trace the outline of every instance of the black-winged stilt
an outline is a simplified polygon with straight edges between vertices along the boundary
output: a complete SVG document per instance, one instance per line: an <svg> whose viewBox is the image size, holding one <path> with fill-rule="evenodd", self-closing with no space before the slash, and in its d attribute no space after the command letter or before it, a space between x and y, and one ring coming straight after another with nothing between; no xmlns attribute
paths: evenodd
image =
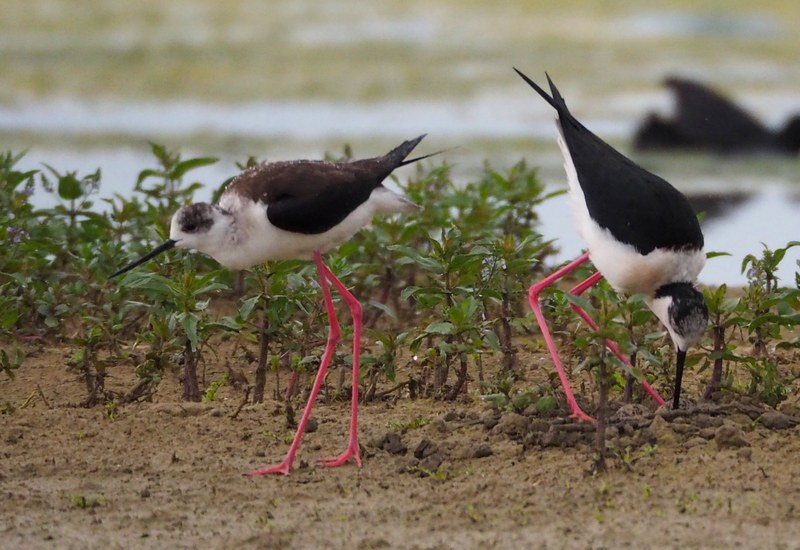
<svg viewBox="0 0 800 550"><path fill-rule="evenodd" d="M791 116L779 131L770 129L741 107L722 95L699 82L683 78L669 77L663 83L675 98L675 111L670 120L654 113L650 114L636 130L633 141L634 147L639 150L668 150L677 149L704 150L719 154L776 153L795 155L800 151L800 115Z"/></svg>
<svg viewBox="0 0 800 550"><path fill-rule="evenodd" d="M540 308L539 295L544 288L576 268L590 258L598 271L570 291L578 295L605 277L616 291L645 294L649 307L666 327L677 350L673 407L678 408L682 376L687 349L701 337L707 325L708 314L703 295L695 288L694 283L705 262L704 240L697 218L686 197L664 180L638 166L587 129L569 111L564 100L548 75L552 97L516 68L517 73L557 111L558 141L568 179L571 202L579 233L588 244L588 252L530 288L529 299L564 388L573 416L585 420L592 420L580 408L575 400ZM593 328L598 327L585 311L573 303L573 308ZM612 342L607 342L611 350L630 368L629 361ZM660 405L664 400L644 381L645 388Z"/></svg>
<svg viewBox="0 0 800 550"><path fill-rule="evenodd" d="M350 432L347 449L337 457L319 461L325 467L339 466L352 458L358 465L362 464L357 436L358 388L362 311L360 303L323 262L321 254L351 237L370 222L374 215L413 212L421 208L381 184L397 168L429 157L406 158L425 135L403 143L384 156L347 162L295 161L264 163L245 170L232 181L220 198L218 204L196 203L182 207L172 216L169 239L149 253L115 273L111 277L124 273L173 247L200 250L230 269L244 269L269 260L292 259L313 259L317 268L329 321L327 345L294 439L284 460L278 465L265 467L247 474L253 476L271 473L289 474L310 414L341 333L328 284L336 288L352 313L354 325L353 348L353 372Z"/></svg>

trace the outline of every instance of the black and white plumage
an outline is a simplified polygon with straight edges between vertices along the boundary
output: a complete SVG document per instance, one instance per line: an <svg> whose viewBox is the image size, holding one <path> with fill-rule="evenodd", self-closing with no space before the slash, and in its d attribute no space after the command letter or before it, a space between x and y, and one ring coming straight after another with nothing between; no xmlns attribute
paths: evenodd
<svg viewBox="0 0 800 550"><path fill-rule="evenodd" d="M264 467L247 475L253 476L276 473L289 474L314 404L341 333L330 291L331 284L342 297L353 315L353 378L351 402L350 433L346 450L338 456L320 461L323 466L332 467L339 466L352 459L361 467L357 422L362 306L322 261L321 254L348 239L371 221L374 215L417 211L420 207L385 187L381 183L398 167L418 161L431 155L406 159L424 136L403 143L384 156L347 162L303 161L264 163L245 170L235 178L222 194L218 204L196 203L182 207L172 216L169 240L111 276L121 275L172 247L198 250L207 254L229 269L244 269L266 261L297 258L313 260L317 268L329 323L328 342L293 441L283 461L277 465Z"/></svg>
<svg viewBox="0 0 800 550"><path fill-rule="evenodd" d="M235 177L220 197L218 204L196 203L182 207L172 216L169 239L149 254L118 271L112 277L122 274L172 247L197 250L206 253L224 266L233 269L244 269L269 260L296 259L310 259L315 251L324 252L348 239L369 223L374 215L417 211L419 207L381 184L396 168L425 158L405 159L424 136L405 142L384 156L353 161L337 162L303 160L263 163L247 169Z"/></svg>
<svg viewBox="0 0 800 550"><path fill-rule="evenodd" d="M705 263L704 240L697 218L686 197L666 181L640 167L591 132L571 114L563 98L549 77L551 96L518 70L519 75L557 111L558 143L564 158L572 206L578 230L587 243L592 262L617 291L644 294L648 305L667 329L677 349L677 371L673 405L677 408L686 350L700 339L707 325L707 309L702 294L693 286Z"/></svg>

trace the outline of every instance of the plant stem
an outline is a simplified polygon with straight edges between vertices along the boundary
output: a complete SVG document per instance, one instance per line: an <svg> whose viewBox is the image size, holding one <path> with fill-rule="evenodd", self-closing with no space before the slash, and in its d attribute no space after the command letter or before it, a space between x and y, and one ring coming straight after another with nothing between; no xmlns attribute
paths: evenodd
<svg viewBox="0 0 800 550"><path fill-rule="evenodd" d="M269 325L269 320L266 311L266 298L262 301L264 305L261 314L260 341L258 363L256 371L255 382L253 393L253 403L263 403L266 380L267 370L267 362L269 350L269 337L268 333Z"/></svg>
<svg viewBox="0 0 800 550"><path fill-rule="evenodd" d="M460 353L459 356L460 366L457 377L456 383L446 397L446 399L451 401L456 399L459 394L465 386L467 381L468 363L466 353Z"/></svg>
<svg viewBox="0 0 800 550"><path fill-rule="evenodd" d="M516 361L515 351L512 344L512 330L510 322L511 313L510 312L510 294L506 288L502 291L501 314L501 348L503 353L502 368L505 373L508 373L514 369Z"/></svg>
<svg viewBox="0 0 800 550"><path fill-rule="evenodd" d="M598 453L598 458L595 466L598 471L603 471L606 467L605 461L606 453L606 435L607 411L609 384L606 360L605 348L602 348L598 368L599 396L598 405L598 409L596 417L596 446Z"/></svg>
<svg viewBox="0 0 800 550"><path fill-rule="evenodd" d="M191 343L187 338L184 349L184 367L183 388L182 399L186 401L192 401L199 402L201 399L197 377L196 362L196 355L192 348Z"/></svg>
<svg viewBox="0 0 800 550"><path fill-rule="evenodd" d="M723 365L722 350L723 352L725 344L724 337L724 327L720 326L718 318L718 323L714 325L712 330L713 334L713 338L714 352L718 355L714 362L711 378L703 394L703 400L711 400L713 396L720 388Z"/></svg>
<svg viewBox="0 0 800 550"><path fill-rule="evenodd" d="M631 374L627 374L625 386L624 391L623 401L626 403L631 403L633 396L633 386L635 382L635 377ZM635 351L631 353L629 358L631 365L635 366L637 358L637 352Z"/></svg>

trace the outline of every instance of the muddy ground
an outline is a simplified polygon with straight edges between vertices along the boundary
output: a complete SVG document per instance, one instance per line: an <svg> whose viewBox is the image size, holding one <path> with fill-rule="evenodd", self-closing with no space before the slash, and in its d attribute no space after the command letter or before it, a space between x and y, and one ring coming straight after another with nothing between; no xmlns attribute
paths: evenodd
<svg viewBox="0 0 800 550"><path fill-rule="evenodd" d="M64 368L68 350L54 348L30 356L14 381L0 381L0 455L0 548L419 548L800 548L800 436L795 407L776 412L739 399L720 405L696 405L684 413L623 408L612 421L608 440L613 455L605 472L594 472L593 428L554 417L494 412L476 397L453 403L408 398L362 405L360 435L365 465L323 470L313 466L315 458L338 453L345 446L349 403L317 403L318 428L305 436L292 476L246 478L241 473L281 460L293 433L278 401L246 406L232 419L242 400L242 391L223 386L212 403L180 403L177 374L165 378L152 403L129 404L116 410L76 407L85 394L82 383ZM111 370L108 387L130 388L136 380L130 367L118 367ZM698 382L687 392L697 394Z"/></svg>

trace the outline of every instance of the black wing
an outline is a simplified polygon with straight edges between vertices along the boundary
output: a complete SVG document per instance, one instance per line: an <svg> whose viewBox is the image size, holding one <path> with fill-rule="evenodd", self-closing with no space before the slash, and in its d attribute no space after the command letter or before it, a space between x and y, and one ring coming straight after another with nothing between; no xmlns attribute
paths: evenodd
<svg viewBox="0 0 800 550"><path fill-rule="evenodd" d="M599 226L609 230L616 240L634 246L641 254L647 254L655 249L701 249L705 242L696 216L686 197L666 181L640 167L594 134L571 115L562 96L548 76L552 97L518 70L523 79L557 110L560 128L575 167L589 213Z"/></svg>
<svg viewBox="0 0 800 550"><path fill-rule="evenodd" d="M268 219L274 226L287 231L305 234L318 234L329 230L341 222L351 213L368 199L371 194L395 168L426 157L404 160L424 136L405 142L384 156L348 162L304 161L277 162L259 165L240 174L230 185L226 193L236 193L266 205Z"/></svg>

